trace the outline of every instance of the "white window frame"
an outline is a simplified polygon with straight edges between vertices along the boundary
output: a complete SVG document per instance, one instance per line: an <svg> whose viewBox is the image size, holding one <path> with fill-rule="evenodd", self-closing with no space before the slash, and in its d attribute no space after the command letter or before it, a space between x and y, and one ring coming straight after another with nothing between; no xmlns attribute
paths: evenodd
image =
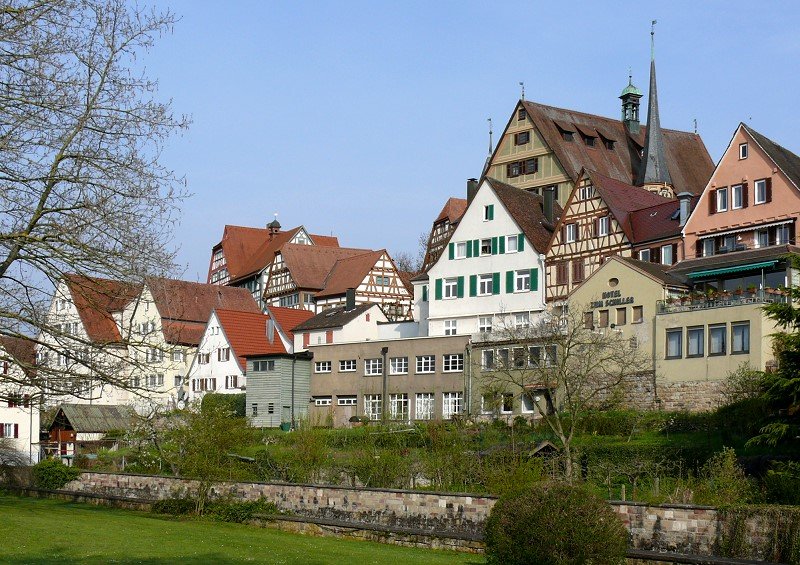
<svg viewBox="0 0 800 565"><path fill-rule="evenodd" d="M650 262L650 249L643 249L638 251L638 260L644 262Z"/></svg>
<svg viewBox="0 0 800 565"><path fill-rule="evenodd" d="M332 361L315 361L315 373L332 373Z"/></svg>
<svg viewBox="0 0 800 565"><path fill-rule="evenodd" d="M487 256L491 255L492 245L491 238L484 238L480 240L479 246L480 244L479 251L479 256ZM484 251L485 244L488 250Z"/></svg>
<svg viewBox="0 0 800 565"><path fill-rule="evenodd" d="M463 372L464 366L464 353L458 353L456 354L443 354L443 373Z"/></svg>
<svg viewBox="0 0 800 565"><path fill-rule="evenodd" d="M457 320L455 319L444 320L444 335L446 336L457 335Z"/></svg>
<svg viewBox="0 0 800 565"><path fill-rule="evenodd" d="M484 205L483 210L483 221L490 221L490 206L492 205Z"/></svg>
<svg viewBox="0 0 800 565"><path fill-rule="evenodd" d="M353 395L347 396L337 396L337 405L342 406L357 406L357 396Z"/></svg>
<svg viewBox="0 0 800 565"><path fill-rule="evenodd" d="M372 358L364 360L364 376L373 376L382 375L383 367L382 358Z"/></svg>
<svg viewBox="0 0 800 565"><path fill-rule="evenodd" d="M435 363L436 355L420 355L416 357L416 374L430 374L435 372Z"/></svg>
<svg viewBox="0 0 800 565"><path fill-rule="evenodd" d="M761 179L754 182L754 205L762 204L766 203L767 199L767 186L766 179Z"/></svg>
<svg viewBox="0 0 800 565"><path fill-rule="evenodd" d="M661 248L660 257L662 265L672 265L674 262L673 252L673 248L672 244L662 245ZM668 263L665 259L668 253L670 261Z"/></svg>
<svg viewBox="0 0 800 565"><path fill-rule="evenodd" d="M702 249L703 257L713 256L715 251L714 246L714 242L713 238L708 238L703 241L703 245Z"/></svg>
<svg viewBox="0 0 800 565"><path fill-rule="evenodd" d="M454 259L462 259L466 258L466 254L467 246L469 242L456 242L454 248Z"/></svg>
<svg viewBox="0 0 800 565"><path fill-rule="evenodd" d="M443 286L443 299L453 299L457 298L457 292L458 278L456 277L444 279Z"/></svg>
<svg viewBox="0 0 800 565"><path fill-rule="evenodd" d="M748 143L744 142L746 143L740 143L739 146L739 159L742 160L747 159L749 155L749 148Z"/></svg>
<svg viewBox="0 0 800 565"><path fill-rule="evenodd" d="M490 333L492 330L493 320L493 316L479 316L478 321L478 328L479 332L484 333Z"/></svg>
<svg viewBox="0 0 800 565"><path fill-rule="evenodd" d="M381 394L366 394L364 397L364 414L369 420L376 421L381 419L382 407Z"/></svg>
<svg viewBox="0 0 800 565"><path fill-rule="evenodd" d="M790 235L789 225L787 224L775 226L775 245L784 245L789 243Z"/></svg>
<svg viewBox="0 0 800 565"><path fill-rule="evenodd" d="M765 247L769 246L769 232L768 228L759 229L755 230L754 237L754 247L758 248ZM764 243L762 246L761 236L764 236Z"/></svg>
<svg viewBox="0 0 800 565"><path fill-rule="evenodd" d="M318 397L314 397L314 405L317 406L331 406L332 404L332 397L330 396L322 396Z"/></svg>
<svg viewBox="0 0 800 565"><path fill-rule="evenodd" d="M259 360L254 362L253 371L265 372L270 371L275 371L275 360ZM260 364L256 367L256 363ZM263 364L266 367L262 367Z"/></svg>
<svg viewBox="0 0 800 565"><path fill-rule="evenodd" d="M727 186L716 190L716 212L724 212L728 210L729 202L728 196L729 196ZM724 206L722 205L724 201Z"/></svg>
<svg viewBox="0 0 800 565"><path fill-rule="evenodd" d="M515 271L514 290L515 293L530 292L531 290L531 274L530 269L525 269Z"/></svg>
<svg viewBox="0 0 800 565"><path fill-rule="evenodd" d="M415 398L415 420L433 420L435 413L435 397L434 393L416 393Z"/></svg>
<svg viewBox="0 0 800 565"><path fill-rule="evenodd" d="M743 188L741 184L736 185L732 185L730 188L731 192L731 209L741 209L743 206ZM738 206L737 203L737 195L738 197Z"/></svg>
<svg viewBox="0 0 800 565"><path fill-rule="evenodd" d="M451 419L453 416L461 413L463 408L463 392L444 392L442 395L442 419Z"/></svg>
<svg viewBox="0 0 800 565"><path fill-rule="evenodd" d="M598 237L604 236L608 236L610 231L610 216L604 216L599 218L598 219Z"/></svg>
<svg viewBox="0 0 800 565"><path fill-rule="evenodd" d="M225 389L234 389L238 388L238 375L226 375L225 380Z"/></svg>
<svg viewBox="0 0 800 565"><path fill-rule="evenodd" d="M486 371L490 371L495 369L495 353L493 349L486 349L481 351L481 370Z"/></svg>
<svg viewBox="0 0 800 565"><path fill-rule="evenodd" d="M522 329L530 327L530 316L529 312L519 312L514 314L514 319L515 329Z"/></svg>
<svg viewBox="0 0 800 565"><path fill-rule="evenodd" d="M390 358L390 374L395 375L408 374L408 357L394 357Z"/></svg>
<svg viewBox="0 0 800 565"><path fill-rule="evenodd" d="M566 225L565 234L565 243L571 243L577 241L578 227L578 223L571 223Z"/></svg>
<svg viewBox="0 0 800 565"><path fill-rule="evenodd" d="M478 296L488 296L493 294L493 274L482 274L478 275Z"/></svg>
<svg viewBox="0 0 800 565"><path fill-rule="evenodd" d="M595 195L594 185L587 185L579 188L579 200L582 201L592 199Z"/></svg>
<svg viewBox="0 0 800 565"><path fill-rule="evenodd" d="M506 254L517 253L518 251L518 235L513 235L506 236L505 252Z"/></svg>
<svg viewBox="0 0 800 565"><path fill-rule="evenodd" d="M389 395L389 417L393 420L398 420L406 422L410 421L410 407L407 393L393 393Z"/></svg>
<svg viewBox="0 0 800 565"><path fill-rule="evenodd" d="M347 360L339 360L339 372L357 372L357 360L353 359Z"/></svg>

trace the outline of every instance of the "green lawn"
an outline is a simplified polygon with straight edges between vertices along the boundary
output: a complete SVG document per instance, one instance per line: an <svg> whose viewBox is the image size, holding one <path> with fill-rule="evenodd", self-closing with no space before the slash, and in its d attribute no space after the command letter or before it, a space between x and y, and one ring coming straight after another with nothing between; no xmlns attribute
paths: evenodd
<svg viewBox="0 0 800 565"><path fill-rule="evenodd" d="M0 563L122 563L127 564L206 563L225 564L244 563L297 564L309 565L326 564L348 565L353 564L483 564L483 557L459 553L408 548L374 543L296 535L269 529L203 520L175 520L145 513L51 500L0 496Z"/></svg>

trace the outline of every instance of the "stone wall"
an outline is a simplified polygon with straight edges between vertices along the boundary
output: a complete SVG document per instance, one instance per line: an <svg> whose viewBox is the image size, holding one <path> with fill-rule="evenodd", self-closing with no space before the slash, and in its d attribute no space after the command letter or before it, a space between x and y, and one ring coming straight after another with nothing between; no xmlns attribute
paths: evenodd
<svg viewBox="0 0 800 565"><path fill-rule="evenodd" d="M650 506L642 504L626 502L611 502L612 506L624 522L630 533L630 548L654 551L666 551L686 554L705 555L713 555L717 541L718 531L718 514L715 508L689 505L668 505Z"/></svg>
<svg viewBox="0 0 800 565"><path fill-rule="evenodd" d="M712 410L718 408L721 402L723 389L725 385L725 380L671 382L660 378L657 382L657 392L661 408L666 411L690 411L694 412Z"/></svg>

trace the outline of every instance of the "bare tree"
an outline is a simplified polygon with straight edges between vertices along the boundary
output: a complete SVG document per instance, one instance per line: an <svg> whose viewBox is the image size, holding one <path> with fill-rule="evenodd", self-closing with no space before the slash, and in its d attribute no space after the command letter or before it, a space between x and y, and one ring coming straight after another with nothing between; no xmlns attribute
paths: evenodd
<svg viewBox="0 0 800 565"><path fill-rule="evenodd" d="M58 350L53 344L69 339L74 345L69 363L58 368L58 374L85 375L88 368L97 380L115 382L121 365L128 361L126 348L109 344L102 364L93 350L98 343L81 342L65 328L49 321L47 314L53 287L68 274L124 281L128 287L110 287L104 292L86 292L86 300L113 300L139 284L145 275L169 272L175 263L171 240L180 201L187 196L180 179L159 161L165 140L188 125L188 118L173 116L170 105L155 99L157 84L141 71L137 57L151 47L158 36L169 31L176 20L172 14L143 9L123 0L5 0L0 7L0 336L25 337L35 333L37 345ZM55 371L45 366L21 373L20 383L42 386ZM26 368L28 362L15 356L4 356Z"/></svg>
<svg viewBox="0 0 800 565"><path fill-rule="evenodd" d="M497 405L488 407L495 410L503 403L519 398L544 421L558 440L564 456L566 479L571 480L573 476L573 460L572 441L582 415L590 410L619 400L631 378L648 371L650 363L644 351L640 350L635 339L624 338L621 333L609 328L597 329L584 325L581 305L571 304L557 314L549 312L533 323L507 317L505 322L486 343L476 344L474 358L479 362L490 367L484 366L479 386L481 392ZM491 351L489 360L483 350Z"/></svg>
<svg viewBox="0 0 800 565"><path fill-rule="evenodd" d="M418 273L422 269L428 244L428 234L425 232L421 232L417 240L417 247L416 252L400 251L392 254L392 257L398 269L404 271L411 273Z"/></svg>

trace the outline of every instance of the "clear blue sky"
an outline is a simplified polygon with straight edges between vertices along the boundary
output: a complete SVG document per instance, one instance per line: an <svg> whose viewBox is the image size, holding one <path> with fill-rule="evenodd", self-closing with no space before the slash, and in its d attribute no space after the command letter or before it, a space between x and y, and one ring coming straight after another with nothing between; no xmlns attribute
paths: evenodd
<svg viewBox="0 0 800 565"><path fill-rule="evenodd" d="M717 161L740 120L796 152L800 152L800 115L797 105L800 76L800 4L792 2L531 2L401 1L271 2L160 0L156 6L170 8L182 18L171 35L163 37L144 60L150 75L160 80L160 97L172 99L175 111L191 115L194 123L186 134L171 141L163 159L185 177L193 197L187 202L176 238L185 279L205 281L211 247L220 239L225 224L264 226L276 211L284 228L303 224L313 233L338 235L341 245L414 252L419 233L427 230L448 196L464 196L466 178L479 175L487 153L487 117L493 117L497 140L520 95L518 81L524 81L528 100L617 118L620 108L619 96L631 66L635 83L647 94L650 20L657 19L656 50L662 128L692 130L694 118L713 160Z"/></svg>

